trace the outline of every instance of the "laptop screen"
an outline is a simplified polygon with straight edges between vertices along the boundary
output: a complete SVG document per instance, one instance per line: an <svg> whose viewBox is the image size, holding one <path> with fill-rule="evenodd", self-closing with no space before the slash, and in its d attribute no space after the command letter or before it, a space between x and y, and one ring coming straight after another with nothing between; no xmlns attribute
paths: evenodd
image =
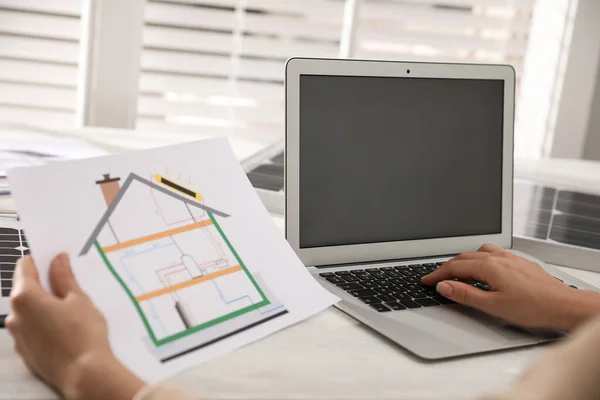
<svg viewBox="0 0 600 400"><path fill-rule="evenodd" d="M300 75L300 173L299 220L300 248L305 248L493 234L501 233L502 211L502 168L504 80L379 77L315 75Z"/></svg>

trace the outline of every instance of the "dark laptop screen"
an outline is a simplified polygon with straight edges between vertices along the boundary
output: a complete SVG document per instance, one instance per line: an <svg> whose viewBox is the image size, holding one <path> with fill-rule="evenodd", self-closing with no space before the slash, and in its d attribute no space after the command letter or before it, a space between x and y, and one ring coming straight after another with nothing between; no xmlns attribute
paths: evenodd
<svg viewBox="0 0 600 400"><path fill-rule="evenodd" d="M502 216L502 168L504 80L490 80L300 75L300 248L491 234L500 233Z"/></svg>

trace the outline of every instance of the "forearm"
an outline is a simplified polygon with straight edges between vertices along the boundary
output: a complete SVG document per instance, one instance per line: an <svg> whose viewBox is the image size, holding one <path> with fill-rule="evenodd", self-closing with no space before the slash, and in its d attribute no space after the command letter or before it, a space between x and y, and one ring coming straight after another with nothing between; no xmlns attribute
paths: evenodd
<svg viewBox="0 0 600 400"><path fill-rule="evenodd" d="M82 399L91 400L101 399L124 400L132 400L134 397L146 384L121 364L113 357L96 357L92 355L78 360L75 364L69 367L68 374L63 385L59 388L68 400L78 400Z"/></svg>
<svg viewBox="0 0 600 400"><path fill-rule="evenodd" d="M556 313L549 322L548 327L561 330L567 332L571 332L594 317L600 315L600 293L573 289L570 289L557 299L557 304L554 306Z"/></svg>

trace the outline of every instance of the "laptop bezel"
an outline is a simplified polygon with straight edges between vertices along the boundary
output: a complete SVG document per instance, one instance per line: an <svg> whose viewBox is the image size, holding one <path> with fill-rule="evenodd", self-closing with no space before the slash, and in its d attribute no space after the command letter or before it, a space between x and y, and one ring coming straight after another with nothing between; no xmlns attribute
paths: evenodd
<svg viewBox="0 0 600 400"><path fill-rule="evenodd" d="M490 65L353 60L333 59L291 58L286 62L285 79L286 108L285 177L285 227L286 237L291 246L306 266L325 265L388 260L427 257L452 254L475 250L485 243L493 243L504 248L510 248L512 243L513 152L515 75L514 69L507 65ZM300 248L300 195L299 166L300 162L299 113L300 88L299 87L300 75L334 75L391 77L476 79L492 79L504 81L504 97L502 189L502 207L501 232L496 234L359 244Z"/></svg>

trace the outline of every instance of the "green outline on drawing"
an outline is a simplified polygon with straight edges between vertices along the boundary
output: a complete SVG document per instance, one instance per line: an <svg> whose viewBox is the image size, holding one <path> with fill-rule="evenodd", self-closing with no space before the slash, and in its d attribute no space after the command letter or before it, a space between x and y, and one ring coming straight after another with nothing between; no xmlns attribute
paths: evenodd
<svg viewBox="0 0 600 400"><path fill-rule="evenodd" d="M102 259L105 264L124 290L134 305L141 318L150 338L155 346L160 346L207 328L221 323L236 317L271 304L231 244L212 214L213 213L206 211L215 227L242 268L262 298L262 301L251 305L220 317L190 328L159 340L156 337L139 303L111 264L99 243L95 240L94 244Z"/></svg>

